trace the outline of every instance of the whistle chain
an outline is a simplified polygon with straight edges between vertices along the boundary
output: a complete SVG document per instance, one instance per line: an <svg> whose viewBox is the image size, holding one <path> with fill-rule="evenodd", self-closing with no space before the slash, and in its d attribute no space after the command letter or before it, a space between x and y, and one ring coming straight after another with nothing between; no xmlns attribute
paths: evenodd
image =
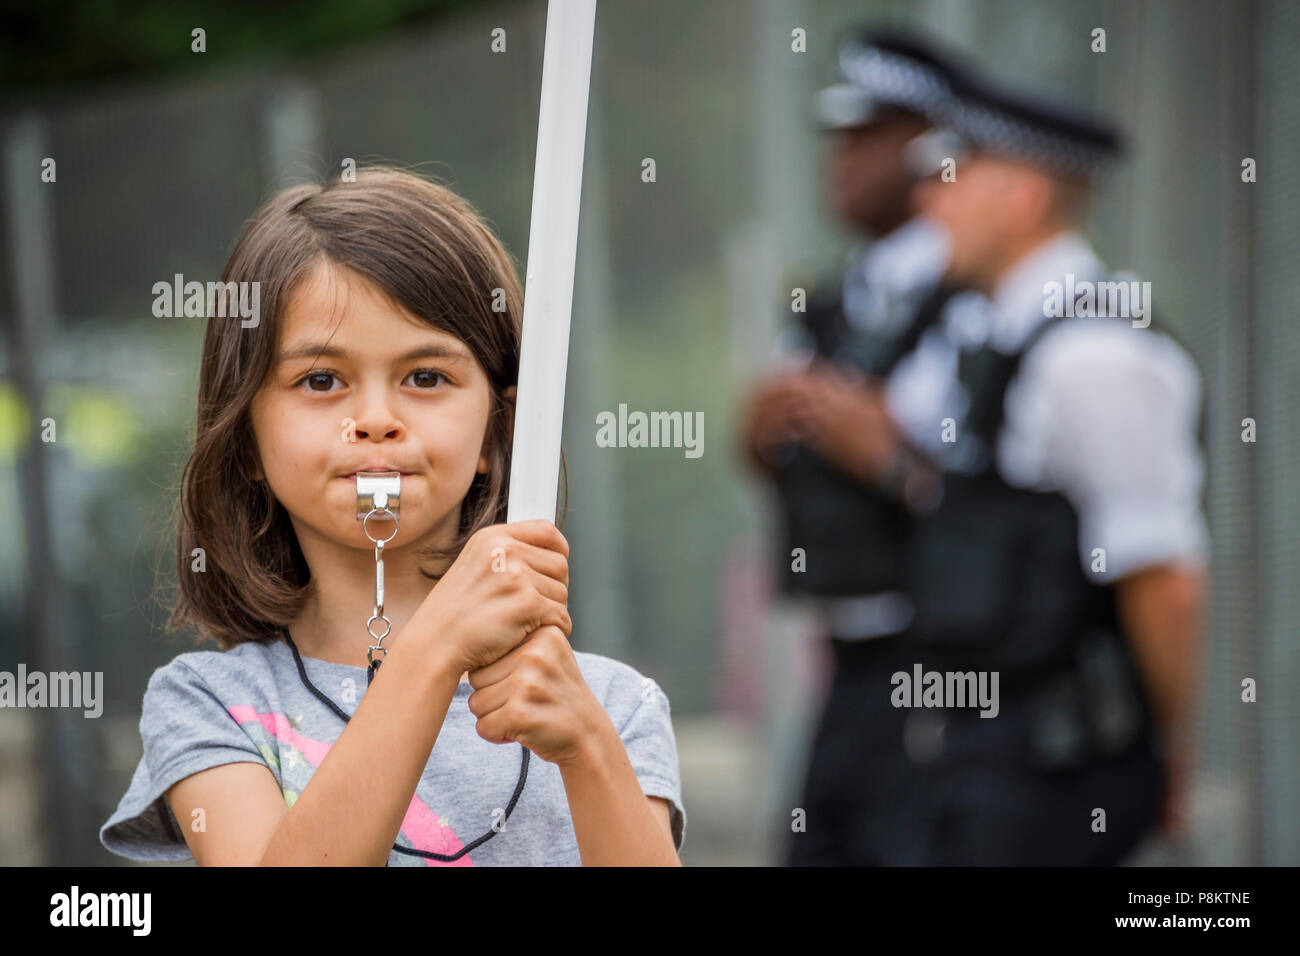
<svg viewBox="0 0 1300 956"><path fill-rule="evenodd" d="M369 665L367 672L368 683L372 681L381 661L375 658L376 651L382 653L385 660L388 650L381 643L391 633L391 621L384 613L384 571L383 546L397 534L400 493L400 472L356 474L357 488L357 518L363 521L363 532L375 545L375 576L374 609L366 624L366 631L373 643L368 646L367 657ZM369 530L369 520L377 516L393 518L393 531L385 538L378 538ZM377 626L376 622L382 623L382 633Z"/></svg>
<svg viewBox="0 0 1300 956"><path fill-rule="evenodd" d="M368 680L373 680L373 675L379 665L374 656L376 652L382 652L386 660L387 649L382 646L382 641L391 633L391 621L384 613L384 573L383 550L384 540L377 540L375 547L375 589L374 610L366 625L367 634L376 642L369 646L367 655L370 666L368 670ZM383 632L377 634L376 622L382 622ZM369 513L372 515L382 513L377 509Z"/></svg>

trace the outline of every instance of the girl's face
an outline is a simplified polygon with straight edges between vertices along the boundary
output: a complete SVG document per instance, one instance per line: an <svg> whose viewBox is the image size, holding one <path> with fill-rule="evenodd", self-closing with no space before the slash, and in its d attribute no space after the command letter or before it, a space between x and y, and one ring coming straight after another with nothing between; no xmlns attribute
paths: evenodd
<svg viewBox="0 0 1300 956"><path fill-rule="evenodd" d="M288 303L272 368L249 409L263 478L290 515L301 546L309 559L316 543L330 542L369 549L373 547L356 518L356 470L395 470L402 473L399 529L387 548L415 543L447 544L459 528L461 504L477 472L488 472L486 428L491 405L490 386L484 369L461 340L411 319L362 276L334 264L323 264L294 289ZM378 538L393 533L390 521L371 520L371 531Z"/></svg>

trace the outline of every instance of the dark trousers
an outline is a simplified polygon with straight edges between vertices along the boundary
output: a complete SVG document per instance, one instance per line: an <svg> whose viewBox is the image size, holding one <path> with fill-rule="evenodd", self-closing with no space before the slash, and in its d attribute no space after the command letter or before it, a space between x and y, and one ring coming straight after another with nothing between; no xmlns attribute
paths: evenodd
<svg viewBox="0 0 1300 956"><path fill-rule="evenodd" d="M936 712L893 707L891 675L898 670L910 672L917 654L895 638L836 646L836 670L810 754L801 805L806 813L806 832L790 833L785 860L792 866L961 865L1094 866L1120 863L1154 826L1164 789L1163 772L1147 738L1123 755L1109 757L1093 756L1074 768L1049 771L1035 765L1027 742L1039 714L1022 699L1001 695L999 716L980 719L977 710ZM940 719L944 725L941 750L922 763L903 743L911 722ZM1095 830L1096 809L1104 810L1105 832Z"/></svg>

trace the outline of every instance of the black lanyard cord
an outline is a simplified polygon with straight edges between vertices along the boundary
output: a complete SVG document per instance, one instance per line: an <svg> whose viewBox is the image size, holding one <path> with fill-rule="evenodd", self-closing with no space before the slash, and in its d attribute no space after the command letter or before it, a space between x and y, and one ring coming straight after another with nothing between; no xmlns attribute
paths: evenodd
<svg viewBox="0 0 1300 956"><path fill-rule="evenodd" d="M393 851L443 862L453 862L497 834L498 830L490 828L487 832L451 855L442 854L394 844ZM351 719L346 713L314 686L307 676L302 658L286 627L280 630L292 650L300 677L307 689L346 723ZM504 812L502 824L508 819L523 791L525 785L530 755L530 751L521 744L523 755L519 778L513 794ZM378 660L372 664L367 673L368 686L379 665Z"/></svg>

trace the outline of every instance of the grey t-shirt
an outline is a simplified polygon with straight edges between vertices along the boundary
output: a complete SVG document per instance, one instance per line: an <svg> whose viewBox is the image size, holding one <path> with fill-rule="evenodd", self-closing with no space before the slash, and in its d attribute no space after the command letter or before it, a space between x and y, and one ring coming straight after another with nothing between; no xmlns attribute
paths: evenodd
<svg viewBox="0 0 1300 956"><path fill-rule="evenodd" d="M280 640L243 643L228 651L185 652L152 673L144 696L140 724L144 752L125 795L100 832L101 843L115 854L144 861L181 861L192 859L181 828L162 795L173 783L212 766L249 761L269 767L290 807L346 724L303 685L290 647ZM473 689L467 680L460 682L398 835L396 843L449 856L496 826L499 832L452 864L392 851L387 865L582 865L561 773L556 765L530 755L525 787L507 821L499 822L517 784L523 755L520 744L494 744L479 736L467 700ZM600 655L574 651L583 677L618 731L645 795L668 798L675 845L681 847L685 827L676 744L667 697L655 682L628 665ZM307 677L335 705L351 716L367 688L366 669L303 657Z"/></svg>

